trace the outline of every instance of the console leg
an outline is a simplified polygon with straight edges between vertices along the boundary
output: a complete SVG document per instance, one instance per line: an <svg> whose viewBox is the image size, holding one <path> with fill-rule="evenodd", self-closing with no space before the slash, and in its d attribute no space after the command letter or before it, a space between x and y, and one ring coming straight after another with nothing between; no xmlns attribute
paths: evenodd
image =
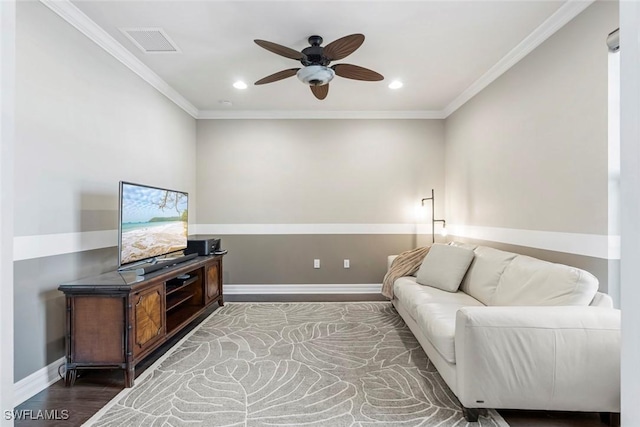
<svg viewBox="0 0 640 427"><path fill-rule="evenodd" d="M218 299L218 303L220 307L224 306L223 298L221 297L222 298Z"/></svg>
<svg viewBox="0 0 640 427"><path fill-rule="evenodd" d="M135 372L135 368L131 367L133 368L129 368L125 369L124 374L125 386L126 388L130 388L134 386Z"/></svg>
<svg viewBox="0 0 640 427"><path fill-rule="evenodd" d="M462 410L464 418L469 422L477 422L480 413L480 409L478 408L469 408L462 406Z"/></svg>
<svg viewBox="0 0 640 427"><path fill-rule="evenodd" d="M75 382L77 377L77 373L76 369L67 369L65 376L65 386L67 387L71 387L73 386Z"/></svg>

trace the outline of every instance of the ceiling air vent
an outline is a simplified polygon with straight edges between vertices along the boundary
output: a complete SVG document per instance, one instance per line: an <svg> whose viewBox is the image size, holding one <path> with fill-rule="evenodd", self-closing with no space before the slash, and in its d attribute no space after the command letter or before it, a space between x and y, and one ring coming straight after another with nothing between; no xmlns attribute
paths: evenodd
<svg viewBox="0 0 640 427"><path fill-rule="evenodd" d="M177 46L168 36L162 28L141 28L119 28L122 33L135 45L145 53L180 53L181 51Z"/></svg>

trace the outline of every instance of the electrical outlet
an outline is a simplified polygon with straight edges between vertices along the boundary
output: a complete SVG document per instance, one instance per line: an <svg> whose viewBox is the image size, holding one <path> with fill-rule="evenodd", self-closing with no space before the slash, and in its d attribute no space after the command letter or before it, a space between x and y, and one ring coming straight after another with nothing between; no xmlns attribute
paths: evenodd
<svg viewBox="0 0 640 427"><path fill-rule="evenodd" d="M350 260L348 259L344 259L343 264L343 265L345 269L349 269L350 267Z"/></svg>
<svg viewBox="0 0 640 427"><path fill-rule="evenodd" d="M320 267L320 259L314 259L314 269L319 269Z"/></svg>

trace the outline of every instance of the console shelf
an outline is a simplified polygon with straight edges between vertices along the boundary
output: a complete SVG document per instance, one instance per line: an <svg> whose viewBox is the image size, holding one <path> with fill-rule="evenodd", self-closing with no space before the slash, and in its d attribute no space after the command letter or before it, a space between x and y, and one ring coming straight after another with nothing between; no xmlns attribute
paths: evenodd
<svg viewBox="0 0 640 427"><path fill-rule="evenodd" d="M130 271L120 272L111 272L59 286L59 290L65 293L67 309L66 336L66 386L72 386L79 369L109 368L123 370L125 375L125 387L133 387L136 365L175 334L187 327L192 321L215 303L223 306L222 261L223 255L210 256L201 256L183 263L153 272L141 277ZM178 276L190 276L184 279Z"/></svg>
<svg viewBox="0 0 640 427"><path fill-rule="evenodd" d="M198 281L200 279L197 277L191 277L185 280L176 279L166 282L166 297Z"/></svg>
<svg viewBox="0 0 640 427"><path fill-rule="evenodd" d="M181 330L185 326L189 324L192 320L200 314L200 312L197 308L192 306L188 306L187 308L173 311L167 314L167 331L172 335Z"/></svg>
<svg viewBox="0 0 640 427"><path fill-rule="evenodd" d="M193 298L195 296L191 292L180 292L172 294L172 298L167 298L166 303L167 307L166 310L167 312L177 307Z"/></svg>

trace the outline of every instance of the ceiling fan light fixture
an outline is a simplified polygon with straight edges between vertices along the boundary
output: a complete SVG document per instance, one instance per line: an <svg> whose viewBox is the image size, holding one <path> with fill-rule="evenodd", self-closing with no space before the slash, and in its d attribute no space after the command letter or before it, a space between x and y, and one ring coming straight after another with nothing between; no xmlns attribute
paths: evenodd
<svg viewBox="0 0 640 427"><path fill-rule="evenodd" d="M320 65L310 65L300 69L296 74L299 80L306 84L310 86L319 86L327 84L334 78L335 74L334 70L326 66Z"/></svg>

